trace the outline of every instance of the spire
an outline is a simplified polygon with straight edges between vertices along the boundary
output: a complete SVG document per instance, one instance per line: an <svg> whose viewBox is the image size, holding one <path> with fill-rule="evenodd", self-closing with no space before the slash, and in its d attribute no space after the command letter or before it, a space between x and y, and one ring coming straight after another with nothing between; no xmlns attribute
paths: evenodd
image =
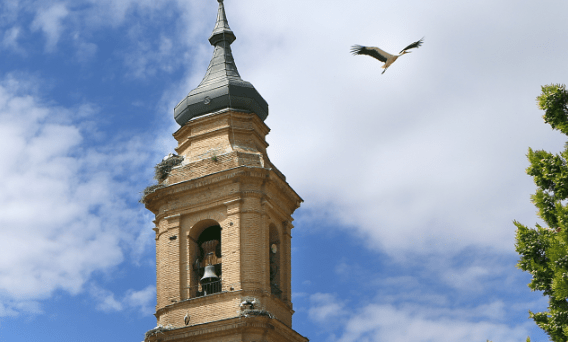
<svg viewBox="0 0 568 342"><path fill-rule="evenodd" d="M216 0L219 2L219 6L217 18L216 25L209 39L211 45L215 46L217 42L225 39L230 45L236 38L233 32L230 28L226 16L223 3L223 0Z"/></svg>
<svg viewBox="0 0 568 342"><path fill-rule="evenodd" d="M199 86L190 92L174 109L174 119L182 126L194 117L211 113L228 108L236 110L255 113L264 121L268 114L268 104L250 83L241 79L236 66L231 50L230 45L236 38L229 26L222 0L216 0L220 3L215 27L209 39L214 48L213 56L205 75Z"/></svg>

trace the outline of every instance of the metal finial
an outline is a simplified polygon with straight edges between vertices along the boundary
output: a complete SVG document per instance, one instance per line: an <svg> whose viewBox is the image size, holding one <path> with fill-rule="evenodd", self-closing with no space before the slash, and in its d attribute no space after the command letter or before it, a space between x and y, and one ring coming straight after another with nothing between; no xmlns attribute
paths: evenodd
<svg viewBox="0 0 568 342"><path fill-rule="evenodd" d="M199 86L191 91L174 109L174 119L182 126L195 117L229 108L257 114L260 119L264 121L268 114L268 105L252 84L241 79L232 54L230 46L236 38L228 23L223 3L224 0L217 0L219 4L216 23L208 42L215 47L211 61L206 73Z"/></svg>
<svg viewBox="0 0 568 342"><path fill-rule="evenodd" d="M219 2L219 6L216 23L215 27L209 39L210 42L213 46L222 41L226 41L230 44L236 39L235 35L230 28L228 22L225 12L223 0L216 0Z"/></svg>

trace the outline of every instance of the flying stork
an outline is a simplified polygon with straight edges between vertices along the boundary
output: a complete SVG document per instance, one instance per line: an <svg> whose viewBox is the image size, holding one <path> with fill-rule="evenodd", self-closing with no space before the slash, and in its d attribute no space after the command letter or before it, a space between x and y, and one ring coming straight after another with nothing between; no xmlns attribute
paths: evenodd
<svg viewBox="0 0 568 342"><path fill-rule="evenodd" d="M388 67L397 60L397 58L407 53L411 53L410 49L417 48L421 46L424 38L423 38L409 45L400 51L398 55L393 55L386 52L377 47L370 47L358 45L353 45L350 52L354 55L367 55L375 58L384 63L385 64L381 67L385 70L380 74L384 74Z"/></svg>

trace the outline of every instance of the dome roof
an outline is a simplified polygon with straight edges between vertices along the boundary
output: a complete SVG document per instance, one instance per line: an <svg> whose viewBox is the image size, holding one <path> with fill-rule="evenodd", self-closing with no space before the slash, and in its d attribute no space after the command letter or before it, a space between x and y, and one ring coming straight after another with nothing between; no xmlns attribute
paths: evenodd
<svg viewBox="0 0 568 342"><path fill-rule="evenodd" d="M230 45L236 38L229 26L224 9L223 0L218 0L219 8L215 27L209 39L214 48L213 56L205 75L198 87L191 91L174 109L174 117L177 123L182 126L194 117L215 112L227 108L255 113L264 121L268 115L268 104L250 82L242 80L238 72L231 50Z"/></svg>

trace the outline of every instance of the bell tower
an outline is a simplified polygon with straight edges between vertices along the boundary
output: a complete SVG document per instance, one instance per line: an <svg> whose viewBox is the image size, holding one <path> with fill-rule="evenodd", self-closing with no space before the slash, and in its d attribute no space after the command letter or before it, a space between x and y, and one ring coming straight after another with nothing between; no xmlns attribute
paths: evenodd
<svg viewBox="0 0 568 342"><path fill-rule="evenodd" d="M292 330L291 273L291 244L292 214L299 207L302 200L286 181L285 176L269 161L265 136L270 132L264 121L268 114L268 105L252 85L240 77L232 55L230 46L236 38L227 21L223 0L218 0L219 6L215 28L209 39L214 48L213 56L202 82L174 108L174 118L181 127L173 135L178 143L175 154L171 154L156 166L157 185L147 188L142 202L155 216L157 279L156 327L146 333L145 342L170 341L282 342L286 341L305 342L309 340Z"/></svg>

